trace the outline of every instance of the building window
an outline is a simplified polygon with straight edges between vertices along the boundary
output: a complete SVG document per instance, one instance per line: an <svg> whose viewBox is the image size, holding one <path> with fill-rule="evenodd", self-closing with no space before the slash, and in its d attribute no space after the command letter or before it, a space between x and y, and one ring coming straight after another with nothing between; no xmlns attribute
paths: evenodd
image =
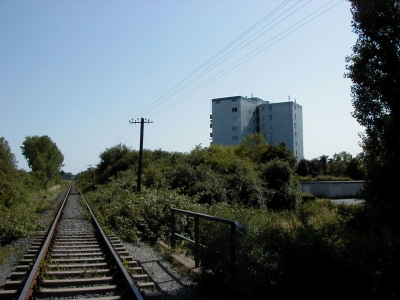
<svg viewBox="0 0 400 300"><path fill-rule="evenodd" d="M295 146L297 146L297 141L295 141Z"/></svg>
<svg viewBox="0 0 400 300"><path fill-rule="evenodd" d="M210 133L210 137L212 137L212 133Z"/></svg>
<svg viewBox="0 0 400 300"><path fill-rule="evenodd" d="M297 137L297 132L295 132L295 137Z"/></svg>
<svg viewBox="0 0 400 300"><path fill-rule="evenodd" d="M296 113L294 116L294 119L296 119Z"/></svg>
<svg viewBox="0 0 400 300"><path fill-rule="evenodd" d="M269 111L272 111L272 105L269 106Z"/></svg>
<svg viewBox="0 0 400 300"><path fill-rule="evenodd" d="M210 128L212 128L212 124L210 124Z"/></svg>
<svg viewBox="0 0 400 300"><path fill-rule="evenodd" d="M233 102L237 101L237 99L232 99L232 103Z"/></svg>
<svg viewBox="0 0 400 300"><path fill-rule="evenodd" d="M235 140L233 141L238 140L238 136L232 136L232 140Z"/></svg>
<svg viewBox="0 0 400 300"><path fill-rule="evenodd" d="M269 115L269 120L272 121L272 115Z"/></svg>
<svg viewBox="0 0 400 300"><path fill-rule="evenodd" d="M296 110L296 105L294 105L294 110Z"/></svg>
<svg viewBox="0 0 400 300"><path fill-rule="evenodd" d="M219 101L215 101L216 104L219 104L221 102Z"/></svg>
<svg viewBox="0 0 400 300"><path fill-rule="evenodd" d="M262 124L262 127L265 128L265 124Z"/></svg>
<svg viewBox="0 0 400 300"><path fill-rule="evenodd" d="M249 111L249 115L251 113L250 109Z"/></svg>
<svg viewBox="0 0 400 300"><path fill-rule="evenodd" d="M233 125L232 130L236 131L234 130L237 130L237 126L234 126Z"/></svg>
<svg viewBox="0 0 400 300"><path fill-rule="evenodd" d="M294 123L294 128L296 128L296 123Z"/></svg>
<svg viewBox="0 0 400 300"><path fill-rule="evenodd" d="M233 107L232 110L232 112L237 112L237 107Z"/></svg>

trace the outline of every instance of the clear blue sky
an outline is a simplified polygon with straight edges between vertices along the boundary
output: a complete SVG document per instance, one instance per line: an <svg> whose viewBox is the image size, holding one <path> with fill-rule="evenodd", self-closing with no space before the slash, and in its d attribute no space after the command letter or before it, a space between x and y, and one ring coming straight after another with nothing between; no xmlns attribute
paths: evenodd
<svg viewBox="0 0 400 300"><path fill-rule="evenodd" d="M47 135L55 142L64 155L65 171L77 173L99 162L99 154L106 149L121 143L138 150L139 144L139 125L129 125L129 119L140 117L150 118L154 123L145 126L144 148L188 152L197 145L208 146L210 133L209 118L212 98L240 95L257 97L273 102L287 101L289 96L303 107L305 157L309 159L325 154L330 156L343 150L355 155L360 152L358 132L363 130L351 116L350 80L343 77L345 70L345 56L350 54L356 37L351 30L350 4L346 1L330 0L297 1L224 0L76 1L13 1L1 0L0 5L0 136L4 136L19 161L19 168L29 169L19 149L26 136ZM281 4L285 5L224 53L236 48L229 56L257 37L254 41L232 56L209 69L203 67L204 76L173 89L180 82ZM266 49L216 80L209 80L259 47ZM301 20L326 4L313 17L335 4L337 5L285 37L289 33L310 19ZM210 83L198 90L204 81Z"/></svg>

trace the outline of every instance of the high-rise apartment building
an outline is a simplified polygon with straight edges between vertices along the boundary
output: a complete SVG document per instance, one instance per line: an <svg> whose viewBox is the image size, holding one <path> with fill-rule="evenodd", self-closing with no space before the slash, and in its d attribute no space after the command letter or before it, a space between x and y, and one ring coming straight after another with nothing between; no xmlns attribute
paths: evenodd
<svg viewBox="0 0 400 300"><path fill-rule="evenodd" d="M213 144L235 145L240 144L242 140L252 133L260 133L264 135L266 141L276 145L283 142L289 150L291 150L298 161L304 157L303 152L303 135L302 106L292 101L277 103L271 103L255 97L248 98L240 96L229 97L212 99L212 110L211 123L212 133L211 135Z"/></svg>

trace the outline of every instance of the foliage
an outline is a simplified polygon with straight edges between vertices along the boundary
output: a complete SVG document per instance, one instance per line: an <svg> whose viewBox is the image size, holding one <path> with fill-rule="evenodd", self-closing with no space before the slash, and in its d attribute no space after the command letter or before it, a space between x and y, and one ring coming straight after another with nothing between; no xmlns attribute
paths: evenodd
<svg viewBox="0 0 400 300"><path fill-rule="evenodd" d="M270 298L302 296L314 299L320 298L320 289L330 290L330 296L342 299L378 299L382 296L397 295L396 283L399 279L396 271L400 266L398 255L399 237L387 226L374 226L376 214L365 217L367 210L362 206L337 206L327 201L318 200L301 203L301 196L297 189L297 180L294 174L295 165L283 155L271 155L271 149L280 150L255 138L243 145L226 147L217 145L206 147L197 146L189 153L169 153L162 151L145 151L143 174L144 189L140 195L136 193L136 172L129 167L108 178L104 184L95 183L96 188L85 195L102 223L111 231L128 241L145 241L152 243L159 239L169 242L171 226L171 206L183 209L240 221L246 228L236 234L236 267L239 272L233 276L229 260L229 227L204 220L200 221L200 242L203 246L201 252L201 268L211 272L202 272L198 287L205 297L219 295L230 298L264 299L267 294ZM177 232L194 240L194 219L177 213L176 220ZM320 157L321 169L329 170L329 163L343 163L342 153L329 160L327 156ZM179 240L178 245L186 254L193 257L193 246ZM318 179L339 179L328 175L318 175ZM338 283L332 291L332 282ZM350 160L344 169L349 170Z"/></svg>
<svg viewBox="0 0 400 300"><path fill-rule="evenodd" d="M298 164L297 167L296 173L300 176L307 176L309 175L313 177L319 176L324 174L323 167L321 163L317 159L309 160L305 159L301 159Z"/></svg>
<svg viewBox="0 0 400 300"><path fill-rule="evenodd" d="M15 176L5 183L3 182L0 196L2 201L0 203L0 244L6 244L20 237L28 235L30 231L38 229L39 227L40 213L51 208L51 204L60 191L61 186L51 190L41 190L35 178L30 174L23 171L18 171Z"/></svg>
<svg viewBox="0 0 400 300"><path fill-rule="evenodd" d="M44 186L51 181L58 182L60 181L60 169L63 165L64 157L60 150L58 148L56 144L47 136L27 136L24 141L21 147L22 153L27 160L28 165L36 176Z"/></svg>
<svg viewBox="0 0 400 300"><path fill-rule="evenodd" d="M20 237L25 236L31 231L37 229L39 224L40 213L49 209L52 201L60 189L56 188L53 192L42 189L43 185L39 183L37 177L29 173L22 170L17 170L17 168L14 154L11 151L6 140L2 137L0 140L0 162L1 166L0 175L0 244L4 245Z"/></svg>
<svg viewBox="0 0 400 300"><path fill-rule="evenodd" d="M350 178L354 180L362 180L365 176L365 169L364 165L363 154L358 154L355 158L349 153L342 151L342 152L334 154L332 158L326 155L323 155L318 158L315 158L311 160L303 159L298 162L296 173L302 177L310 177L310 180L316 180L316 178L321 178L317 180L331 180L327 178L333 178L332 180L340 180L335 178Z"/></svg>
<svg viewBox="0 0 400 300"><path fill-rule="evenodd" d="M197 205L195 199L184 196L172 191L157 189L145 190L139 195L133 191L132 178L128 173L123 174L126 175L119 178L114 178L107 183L101 186L95 191L90 192L85 195L98 219L106 228L125 240L132 241L144 240L153 243L160 239L167 240L170 234L171 207L178 207L184 209L192 209Z"/></svg>
<svg viewBox="0 0 400 300"><path fill-rule="evenodd" d="M245 139L242 144L235 146L212 145L208 147L195 146L189 153L171 153L160 150L151 151L145 149L143 157L143 165L142 184L147 188L158 188L170 190L177 190L180 194L198 198L198 203L228 202L260 207L268 207L276 209L293 209L297 203L299 197L294 176L295 160L284 145L273 146L266 143L262 135L254 134ZM130 176L135 183L138 156L136 151L131 150L124 145L119 144L101 153L100 162L89 181L87 171L78 174L77 179L83 190L94 189L97 184L105 183L114 178L120 178L121 171ZM278 171L283 172L280 176L280 183L284 183L284 188L268 182L275 180L274 175L267 172L269 167L273 168L279 161L284 168L274 168Z"/></svg>
<svg viewBox="0 0 400 300"><path fill-rule="evenodd" d="M400 230L398 214L400 210L400 205L395 190L398 178L394 175L400 173L400 160L398 154L400 147L400 91L399 87L400 77L400 6L397 0L378 1L368 0L351 0L351 9L353 16L353 31L359 36L353 48L353 54L346 58L348 72L345 76L352 80L352 103L354 108L353 117L365 128L365 132L361 135L365 162L367 183L365 189L364 198L368 204L385 209L396 224L397 230Z"/></svg>
<svg viewBox="0 0 400 300"><path fill-rule="evenodd" d="M321 175L316 177L308 176L298 176L298 178L296 178L300 181L349 181L353 180L349 177L336 177L328 175Z"/></svg>
<svg viewBox="0 0 400 300"><path fill-rule="evenodd" d="M267 294L271 299L306 296L311 299L319 299L321 289L330 291L329 297L344 299L376 299L396 293L398 275L395 270L400 266L397 251L398 239L387 227L366 230L357 216L362 215L364 208L360 206L338 206L326 201L307 202L293 210L274 211L263 208L252 208L237 204L230 205L225 202L214 202L210 205L199 204L196 198L188 197L173 191L157 189L146 189L139 195L134 192L131 173L127 171L119 176L85 195L101 222L111 231L128 241L145 241L153 243L158 239L168 242L170 237L171 215L170 207L174 207L225 218L239 220L245 227L244 231L236 231L236 259L237 277L232 276L229 258L229 226L200 219L200 242L203 246L200 253L201 268L212 272L202 272L198 288L205 297L221 295L226 298L264 299ZM177 232L194 240L194 220L184 215L176 214ZM188 248L187 256L193 255L193 245L178 239L178 246ZM332 290L332 282L337 283Z"/></svg>
<svg viewBox="0 0 400 300"><path fill-rule="evenodd" d="M265 181L267 183L268 191L270 195L269 203L268 207L275 209L294 209L298 205L301 200L301 197L297 188L297 180L292 179L293 175L293 171L290 166L289 163L278 159L276 159L269 162L265 165L265 169L262 174L262 177Z"/></svg>
<svg viewBox="0 0 400 300"><path fill-rule="evenodd" d="M345 174L351 178L355 180L361 180L365 179L365 167L362 152L355 157L351 158L351 160L347 163L346 170Z"/></svg>
<svg viewBox="0 0 400 300"><path fill-rule="evenodd" d="M136 151L132 151L125 145L119 144L106 150L100 154L100 161L97 167L96 173L98 177L98 182L103 183L107 181L110 177L116 175L120 171L126 170L130 167L137 163L138 158L138 154Z"/></svg>
<svg viewBox="0 0 400 300"><path fill-rule="evenodd" d="M11 172L16 170L17 168L17 162L15 156L11 151L11 149L7 141L4 137L0 137L0 176L6 174L11 173Z"/></svg>
<svg viewBox="0 0 400 300"><path fill-rule="evenodd" d="M227 298L264 299L266 294L271 299L297 297L306 297L310 299L321 299L320 290L329 291L328 298L353 299L379 299L399 295L396 280L400 279L396 270L400 262L397 254L399 239L386 227L368 231L351 226L354 216L363 213L363 206L337 206L326 201L306 202L296 210L277 212L219 205L210 207L209 214L240 220L245 226L245 232L237 232L237 279L233 278L229 265L229 245L226 241L229 234L229 228L222 229L218 226L207 226L205 237L200 240L202 244L209 247L202 248L202 267L206 270L213 270L201 278L201 288L211 295L220 294ZM332 282L338 283L332 289Z"/></svg>
<svg viewBox="0 0 400 300"><path fill-rule="evenodd" d="M265 161L265 154L269 151L272 146L266 142L264 137L261 133L256 133L250 135L242 141L240 145L237 147L236 152L240 157L245 157L249 158L252 162L259 163Z"/></svg>
<svg viewBox="0 0 400 300"><path fill-rule="evenodd" d="M77 174L76 173L75 180L82 188L82 192L84 192L95 189L94 183L96 182L96 178L97 174L96 169L93 169L89 170L89 169L81 172Z"/></svg>
<svg viewBox="0 0 400 300"><path fill-rule="evenodd" d="M344 151L341 151L343 152L333 154L333 157L328 160L327 171L329 175L336 176L343 176L346 172L347 166L353 158L351 154Z"/></svg>

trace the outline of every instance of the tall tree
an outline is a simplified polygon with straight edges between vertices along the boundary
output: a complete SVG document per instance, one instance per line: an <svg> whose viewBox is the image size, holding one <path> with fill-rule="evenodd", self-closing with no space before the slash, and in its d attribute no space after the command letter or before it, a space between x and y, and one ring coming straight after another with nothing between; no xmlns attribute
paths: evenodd
<svg viewBox="0 0 400 300"><path fill-rule="evenodd" d="M19 185L17 190L16 186L12 182L17 176L15 176L17 172L17 162L14 155L11 150L7 141L4 137L0 137L0 209L3 206L10 208L13 201L14 196L20 189Z"/></svg>
<svg viewBox="0 0 400 300"><path fill-rule="evenodd" d="M330 175L336 176L338 177L342 176L346 176L346 170L348 165L352 159L353 158L351 154L344 151L337 153L334 154L332 158L328 159L327 169L327 173Z"/></svg>
<svg viewBox="0 0 400 300"><path fill-rule="evenodd" d="M64 156L63 155L55 143L47 136L27 136L21 147L22 153L27 160L28 165L31 169L34 174L45 184L48 180L59 179L60 175L60 169L63 165Z"/></svg>
<svg viewBox="0 0 400 300"><path fill-rule="evenodd" d="M399 155L400 143L400 0L350 0L353 19L352 25L354 33L359 36L353 48L353 54L346 58L348 72L345 76L351 79L353 83L351 91L354 110L353 115L361 125L365 127L365 131L362 135L362 145L364 153L367 183L364 196L367 203L398 214L400 210L400 201L395 190L400 172L400 159Z"/></svg>
<svg viewBox="0 0 400 300"><path fill-rule="evenodd" d="M108 181L110 177L116 175L119 171L123 171L129 169L132 165L138 161L138 153L132 150L125 145L119 144L118 145L108 148L100 154L100 161L97 167L96 173L98 174L100 183Z"/></svg>
<svg viewBox="0 0 400 300"><path fill-rule="evenodd" d="M7 174L17 169L17 162L15 156L11 151L11 149L7 141L4 137L0 137L0 174Z"/></svg>

